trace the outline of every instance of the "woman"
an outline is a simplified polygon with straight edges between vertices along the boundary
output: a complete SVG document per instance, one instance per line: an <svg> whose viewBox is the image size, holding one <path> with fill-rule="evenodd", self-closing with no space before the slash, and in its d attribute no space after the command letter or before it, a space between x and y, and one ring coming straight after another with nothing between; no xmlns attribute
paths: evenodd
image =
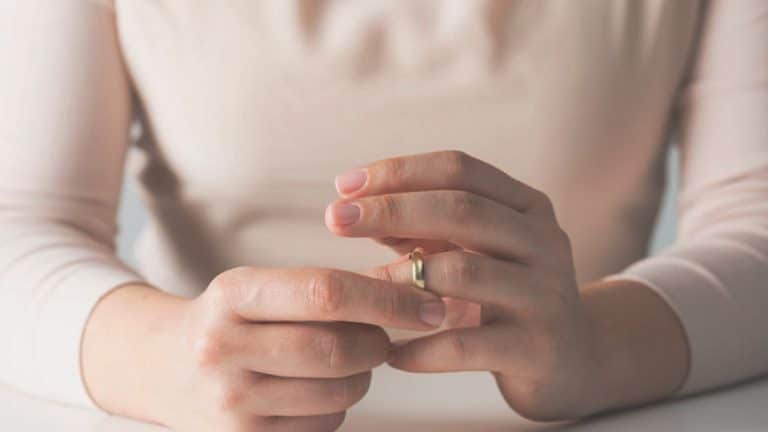
<svg viewBox="0 0 768 432"><path fill-rule="evenodd" d="M2 339L11 348L1 359L0 380L50 400L87 405L184 430L334 430L367 389L373 368L384 363L413 372L491 371L511 409L535 420L575 419L603 411L723 386L768 372L767 318L768 234L768 7L764 1L366 1L249 1L7 0L1 17L2 169L0 173ZM127 148L136 141L130 165L142 184L152 221L137 247L142 271L135 273L114 256L115 216ZM678 131L683 177L679 240L658 257L643 258L662 189L666 141L671 131ZM400 257L417 247L424 248L425 291L412 284L410 259ZM409 341L392 345L394 330L408 330ZM134 119L142 129L134 141L128 131Z"/></svg>

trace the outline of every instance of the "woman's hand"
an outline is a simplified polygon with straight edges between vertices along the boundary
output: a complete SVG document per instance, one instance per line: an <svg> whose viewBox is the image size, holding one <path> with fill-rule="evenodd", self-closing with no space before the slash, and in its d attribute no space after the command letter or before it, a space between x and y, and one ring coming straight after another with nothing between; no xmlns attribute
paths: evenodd
<svg viewBox="0 0 768 432"><path fill-rule="evenodd" d="M380 326L417 330L429 330L441 325L445 307L439 297L415 288L348 272L321 269L275 270L243 267L224 272L213 280L204 294L194 300L155 301L154 297L166 295L148 287L134 300L125 299L131 292L124 292L98 308L86 339L86 379L94 399L108 411L159 422L181 431L333 431L340 425L347 409L360 400L368 389L372 369L385 361L391 350L390 340ZM135 332L135 327L125 325L125 317L109 321L115 314L116 300L124 312L127 304L145 304L154 317L139 312L133 320L138 328L146 325L145 336L120 334L127 331ZM114 339L138 351L121 355L104 348ZM100 344L102 351L94 351L94 344ZM129 363L131 353L138 364ZM146 367L146 375L135 371Z"/></svg>
<svg viewBox="0 0 768 432"><path fill-rule="evenodd" d="M557 223L551 202L545 194L515 180L490 165L460 152L449 151L383 160L338 178L337 187L344 198L328 207L325 221L333 232L343 236L375 238L402 253L425 243L430 255L425 257L425 276L427 289L442 296L470 301L481 305L481 313L476 326L450 329L407 342L397 349L390 363L404 370L423 372L482 370L492 371L505 398L512 408L528 418L540 420L569 419L594 412L599 384L599 357L589 315L580 298L568 237ZM402 261L373 271L377 278L410 284L411 263Z"/></svg>

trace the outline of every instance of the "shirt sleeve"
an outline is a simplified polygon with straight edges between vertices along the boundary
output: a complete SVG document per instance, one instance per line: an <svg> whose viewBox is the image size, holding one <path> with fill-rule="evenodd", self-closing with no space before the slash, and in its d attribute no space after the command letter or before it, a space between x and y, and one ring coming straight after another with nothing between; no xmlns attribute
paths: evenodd
<svg viewBox="0 0 768 432"><path fill-rule="evenodd" d="M716 0L708 3L702 23L701 37L691 74L681 94L680 107L681 190L680 194L678 238L675 244L660 254L637 263L611 279L624 278L639 281L649 286L664 298L677 314L687 335L691 356L690 373L680 394L688 394L736 382L768 372L768 2L761 0Z"/></svg>
<svg viewBox="0 0 768 432"><path fill-rule="evenodd" d="M0 381L35 396L76 405L93 406L83 384L80 367L80 347L84 326L96 302L113 288L143 279L116 258L113 242L122 171L132 117L131 90L118 46L114 14L109 2L80 0L0 0L0 102L0 284L0 340L4 343L0 355Z"/></svg>

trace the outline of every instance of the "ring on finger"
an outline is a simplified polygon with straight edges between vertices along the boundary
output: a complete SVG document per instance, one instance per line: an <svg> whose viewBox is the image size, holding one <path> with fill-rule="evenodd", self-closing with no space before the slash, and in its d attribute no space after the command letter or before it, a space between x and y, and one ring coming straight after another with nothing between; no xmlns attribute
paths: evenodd
<svg viewBox="0 0 768 432"><path fill-rule="evenodd" d="M424 270L424 264L422 250L421 248L417 248L412 251L408 255L412 265L412 276L413 284L422 289L426 289L425 287Z"/></svg>

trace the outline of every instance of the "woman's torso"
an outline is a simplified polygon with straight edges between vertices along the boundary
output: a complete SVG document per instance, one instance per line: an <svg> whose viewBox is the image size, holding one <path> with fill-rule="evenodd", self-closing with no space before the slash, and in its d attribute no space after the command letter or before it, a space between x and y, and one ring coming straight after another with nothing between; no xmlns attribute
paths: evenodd
<svg viewBox="0 0 768 432"><path fill-rule="evenodd" d="M572 238L579 279L590 280L619 270L645 253L663 186L663 159L671 111L695 44L701 5L695 0L658 1L612 0L409 0L389 1L313 0L115 0L123 52L141 103L145 132L134 160L153 216L139 244L139 262L148 279L167 290L189 294L199 292L216 273L234 265L281 266L323 266L359 269L388 262L394 255L370 240L335 238L323 225L323 209L335 196L333 177L344 170L381 158L446 149L461 149L550 194L560 221Z"/></svg>

